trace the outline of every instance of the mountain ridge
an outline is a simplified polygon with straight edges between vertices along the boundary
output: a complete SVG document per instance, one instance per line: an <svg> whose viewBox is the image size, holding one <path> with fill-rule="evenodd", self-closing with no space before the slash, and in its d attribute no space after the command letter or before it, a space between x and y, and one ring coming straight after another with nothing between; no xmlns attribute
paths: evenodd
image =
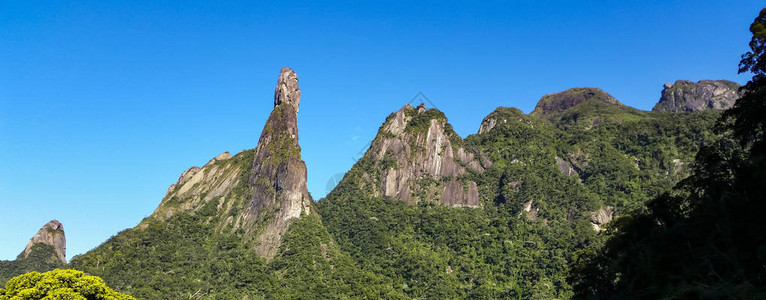
<svg viewBox="0 0 766 300"><path fill-rule="evenodd" d="M101 276L115 289L146 298L191 297L198 289L220 297L240 298L254 295L311 297L335 291L338 297L448 298L549 297L568 298L572 290L564 278L577 251L587 251L602 241L597 233L627 211L641 208L653 195L667 190L684 175L697 147L711 139L707 132L718 112L710 110L681 114L643 111L626 106L599 89L572 89L542 97L539 110L526 114L515 108L499 107L483 119L477 133L461 138L453 129L444 113L431 107L406 105L387 116L366 153L326 197L315 203L306 187L306 168L298 141L297 115L300 98L297 75L292 69L282 68L277 82L272 109L255 148L232 155L226 151L199 167L195 166L184 171L152 214L135 227L119 233L95 249L74 258L69 266ZM523 283L519 278L537 278Z"/></svg>

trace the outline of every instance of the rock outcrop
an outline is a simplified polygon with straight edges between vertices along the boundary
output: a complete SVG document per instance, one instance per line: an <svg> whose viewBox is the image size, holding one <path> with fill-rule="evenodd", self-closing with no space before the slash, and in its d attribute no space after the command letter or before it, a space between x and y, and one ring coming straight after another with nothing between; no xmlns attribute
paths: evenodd
<svg viewBox="0 0 766 300"><path fill-rule="evenodd" d="M239 162L240 158L235 161L226 161L232 158L229 152L225 152L212 159L202 167L194 166L183 172L175 184L171 184L165 196L150 218L160 220L165 220L181 212L197 211L210 201L217 201L223 210L228 212L236 208L232 201L237 195L231 195L231 190L238 185L242 179L240 175L244 172L246 167ZM222 225L227 225L234 220L226 220ZM145 228L146 223L142 222L138 228Z"/></svg>
<svg viewBox="0 0 766 300"><path fill-rule="evenodd" d="M55 251L56 256L62 263L66 263L66 240L63 226L58 220L52 220L43 226L30 240L26 246L24 251L19 255L19 258L27 258L32 251L34 245L39 244L51 245Z"/></svg>
<svg viewBox="0 0 766 300"><path fill-rule="evenodd" d="M579 174L571 163L559 157L555 157L555 161L557 166L562 173L566 176L575 176Z"/></svg>
<svg viewBox="0 0 766 300"><path fill-rule="evenodd" d="M373 196L386 196L410 203L416 203L420 201L433 201L444 205L476 207L480 206L478 187L476 182L462 178L470 172L484 172L484 167L492 164L475 149L467 149L463 147L462 138L454 132L443 113L435 109L428 109L422 104L415 108L408 104L387 118L367 152L362 159L363 163L355 167L371 163L371 168L363 170L363 184L370 185Z"/></svg>
<svg viewBox="0 0 766 300"><path fill-rule="evenodd" d="M593 227L597 232L603 230L602 226L609 222L613 221L614 215L614 207L610 206L605 206L600 208L596 211L590 213L591 219L591 223Z"/></svg>
<svg viewBox="0 0 766 300"><path fill-rule="evenodd" d="M686 80L679 80L674 83L666 83L663 88L661 97L658 103L654 106L653 111L682 112L689 112L710 109L722 110L730 108L741 95L739 89L741 86L737 83L725 80L702 80L696 83Z"/></svg>
<svg viewBox="0 0 766 300"><path fill-rule="evenodd" d="M301 157L301 149L298 143L298 131L297 116L301 92L298 86L298 77L291 68L282 68L275 91L274 106L261 134L250 171L249 184L252 188L253 195L241 221L247 227L251 228L258 222L268 218L256 240L255 249L258 254L269 259L277 254L282 236L287 230L290 223L304 215L312 214L312 199L307 189L307 168Z"/></svg>
<svg viewBox="0 0 766 300"><path fill-rule="evenodd" d="M600 89L596 88L572 88L558 93L550 94L543 96L536 106L532 113L535 114L546 116L558 114L587 101L594 101L612 105L623 106L620 102L612 96Z"/></svg>

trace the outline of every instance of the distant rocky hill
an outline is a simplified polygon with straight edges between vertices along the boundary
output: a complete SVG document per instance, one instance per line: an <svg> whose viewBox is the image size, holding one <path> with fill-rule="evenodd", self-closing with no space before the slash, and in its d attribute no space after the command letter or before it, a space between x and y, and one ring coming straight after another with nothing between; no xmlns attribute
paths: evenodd
<svg viewBox="0 0 766 300"><path fill-rule="evenodd" d="M12 261L0 261L0 286L7 280L18 275L33 271L44 272L66 265L66 240L63 226L58 220L52 220L44 225L30 240L23 251L19 254L16 260Z"/></svg>
<svg viewBox="0 0 766 300"><path fill-rule="evenodd" d="M742 86L737 83L725 80L701 80L696 83L686 80L678 80L674 83L666 83L663 88L661 97L658 103L654 106L653 111L684 112L698 111L708 109L723 110L731 107L734 103L741 95L739 88Z"/></svg>
<svg viewBox="0 0 766 300"><path fill-rule="evenodd" d="M620 102L612 96L600 89L596 88L572 88L561 92L547 95L542 97L531 114L548 116L560 113L587 101L593 101L612 105L623 106Z"/></svg>

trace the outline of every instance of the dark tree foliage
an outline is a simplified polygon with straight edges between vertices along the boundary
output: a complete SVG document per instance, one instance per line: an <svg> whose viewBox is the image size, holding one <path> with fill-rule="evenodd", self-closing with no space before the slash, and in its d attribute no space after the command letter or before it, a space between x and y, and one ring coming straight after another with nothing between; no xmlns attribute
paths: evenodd
<svg viewBox="0 0 766 300"><path fill-rule="evenodd" d="M692 175L678 184L674 190L652 201L648 212L621 218L610 229L611 237L599 252L581 257L571 277L578 297L598 299L615 298L666 299L711 299L732 298L749 299L766 298L766 219L763 215L766 211L766 149L764 145L764 121L766 117L766 81L764 76L766 69L766 8L755 20L750 29L753 35L750 45L752 51L744 55L740 64L740 72L753 72L753 78L744 88L744 96L719 119L717 127L718 141L702 148L697 155Z"/></svg>

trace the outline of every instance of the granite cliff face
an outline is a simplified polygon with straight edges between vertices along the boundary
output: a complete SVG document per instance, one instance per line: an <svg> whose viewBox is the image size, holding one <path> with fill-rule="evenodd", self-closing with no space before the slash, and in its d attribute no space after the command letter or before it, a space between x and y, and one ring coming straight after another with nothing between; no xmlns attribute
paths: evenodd
<svg viewBox="0 0 766 300"><path fill-rule="evenodd" d="M654 106L653 111L682 112L689 112L710 109L722 110L730 108L741 95L739 91L740 85L734 82L723 80L702 80L696 83L686 80L678 80L674 83L666 83L663 88L662 95L658 103Z"/></svg>
<svg viewBox="0 0 766 300"><path fill-rule="evenodd" d="M463 206L476 207L480 206L478 186L476 182L463 178L470 172L484 172L483 163L486 167L492 163L480 154L477 149L466 149L460 136L455 133L443 113L435 109L428 109L422 104L415 108L408 104L387 118L365 155L355 168L364 168L359 182L373 196L387 196L409 203L416 203L420 201L431 201L450 206Z"/></svg>
<svg viewBox="0 0 766 300"><path fill-rule="evenodd" d="M30 240L26 246L24 251L19 255L19 258L26 258L31 254L33 247L38 244L43 244L52 246L54 248L57 259L66 264L66 240L63 226L58 220L52 220L43 226Z"/></svg>
<svg viewBox="0 0 766 300"><path fill-rule="evenodd" d="M542 97L531 114L536 115L548 116L558 114L587 101L595 101L607 104L622 106L620 102L612 96L600 89L596 88L572 88L561 92L547 95Z"/></svg>

